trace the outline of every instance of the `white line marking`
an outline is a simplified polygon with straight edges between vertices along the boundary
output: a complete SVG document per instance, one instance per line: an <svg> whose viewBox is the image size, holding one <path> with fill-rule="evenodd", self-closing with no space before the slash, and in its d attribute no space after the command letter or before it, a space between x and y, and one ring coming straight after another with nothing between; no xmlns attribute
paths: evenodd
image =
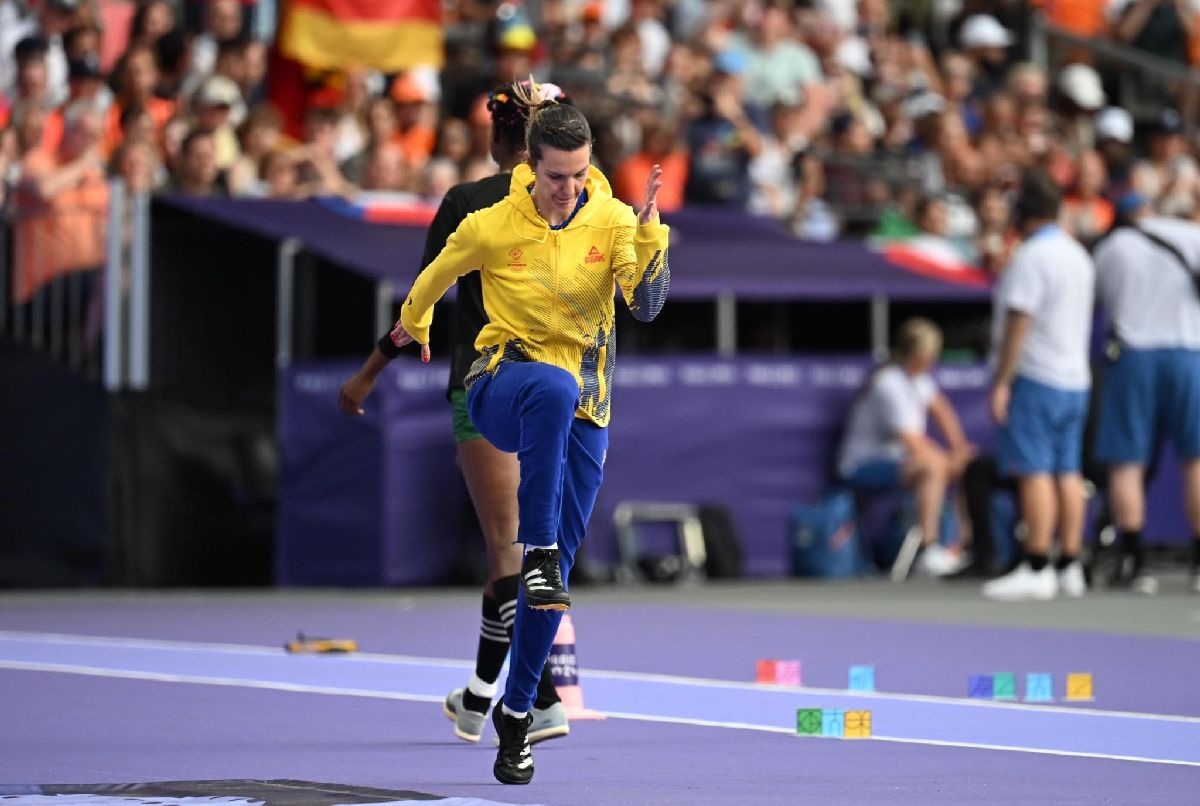
<svg viewBox="0 0 1200 806"><path fill-rule="evenodd" d="M62 673L111 678L272 690L296 693L333 695L415 702L442 702L443 697L363 689L308 685L246 679L155 673L61 664L0 660L0 669ZM883 736L875 735L864 741L879 741L895 743L1036 754L1182 766L1200 767L1200 762L1075 751L1033 748L1016 746ZM744 730L777 734L796 735L792 729L747 723L649 715L623 712L601 711L607 718L701 727Z"/></svg>
<svg viewBox="0 0 1200 806"><path fill-rule="evenodd" d="M1200 717L1182 715L1121 711L1051 704L1038 704L880 691L868 692L828 688L784 686L664 674L589 669L581 672L581 677L642 682L656 682L675 685L717 689L774 691L809 694L825 694L852 698L940 704L976 708L991 708L1034 712L1171 722L1187 724L1200 724ZM0 640L19 640L72 645L143 648L183 651L216 651L232 654L278 657L286 652L281 648L242 645L155 639L125 638L0 630ZM361 652L335 656L345 662L361 659L379 663L409 666L413 665L463 669L474 669L474 662L457 659Z"/></svg>

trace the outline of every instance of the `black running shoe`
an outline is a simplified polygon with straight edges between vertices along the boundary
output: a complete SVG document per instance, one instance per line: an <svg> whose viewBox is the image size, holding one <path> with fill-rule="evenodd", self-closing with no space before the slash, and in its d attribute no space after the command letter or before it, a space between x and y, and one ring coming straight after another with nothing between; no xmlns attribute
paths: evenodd
<svg viewBox="0 0 1200 806"><path fill-rule="evenodd" d="M521 576L527 606L534 609L566 611L570 608L570 598L562 582L560 563L560 551L556 548L528 550L524 555Z"/></svg>
<svg viewBox="0 0 1200 806"><path fill-rule="evenodd" d="M532 713L521 719L505 714L500 700L492 710L492 720L498 740L499 748L493 770L496 779L504 784L523 785L531 782L534 772L534 764L528 738L528 730L533 720Z"/></svg>

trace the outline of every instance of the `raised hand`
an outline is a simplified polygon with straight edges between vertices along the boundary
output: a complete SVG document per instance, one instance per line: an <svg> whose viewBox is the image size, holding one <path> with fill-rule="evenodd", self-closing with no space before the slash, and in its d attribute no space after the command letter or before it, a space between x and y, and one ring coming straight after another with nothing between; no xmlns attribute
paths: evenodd
<svg viewBox="0 0 1200 806"><path fill-rule="evenodd" d="M658 214L656 199L657 193L662 186L662 167L656 163L652 168L647 181L645 203L638 215L639 224L645 225L654 220Z"/></svg>

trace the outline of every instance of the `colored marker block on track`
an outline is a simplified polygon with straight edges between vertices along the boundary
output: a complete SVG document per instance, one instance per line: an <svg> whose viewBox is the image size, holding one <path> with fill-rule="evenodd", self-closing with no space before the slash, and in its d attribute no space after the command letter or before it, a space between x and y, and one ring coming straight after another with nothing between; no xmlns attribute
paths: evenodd
<svg viewBox="0 0 1200 806"><path fill-rule="evenodd" d="M1092 701L1094 697L1094 682L1092 673L1072 673L1067 675L1065 700L1070 701Z"/></svg>
<svg viewBox="0 0 1200 806"><path fill-rule="evenodd" d="M842 709L823 709L822 714L822 725L821 736L828 737L842 738L844 735L844 716L846 712Z"/></svg>
<svg viewBox="0 0 1200 806"><path fill-rule="evenodd" d="M992 699L994 695L994 683L992 675L974 675L969 678L968 692L968 696L972 698Z"/></svg>
<svg viewBox="0 0 1200 806"><path fill-rule="evenodd" d="M796 686L801 686L801 663L797 660L780 660L776 662L776 678L775 682L779 685Z"/></svg>
<svg viewBox="0 0 1200 806"><path fill-rule="evenodd" d="M797 709L797 734L802 735L821 735L823 724L823 714L822 709Z"/></svg>
<svg viewBox="0 0 1200 806"><path fill-rule="evenodd" d="M872 726L871 710L853 711L844 711L844 738L850 739L859 738L870 738Z"/></svg>
<svg viewBox="0 0 1200 806"><path fill-rule="evenodd" d="M1026 679L1025 702L1054 702L1053 687L1053 678L1051 674L1045 673L1028 673Z"/></svg>
<svg viewBox="0 0 1200 806"><path fill-rule="evenodd" d="M876 690L875 671L875 666L860 665L858 666L851 666L849 670L849 690L856 691L872 692Z"/></svg>
<svg viewBox="0 0 1200 806"><path fill-rule="evenodd" d="M787 660L766 659L757 661L755 683L778 685L801 686L801 663L797 660Z"/></svg>
<svg viewBox="0 0 1200 806"><path fill-rule="evenodd" d="M1004 673L998 673L993 676L993 698L997 700L1016 700L1017 696L1016 689L1016 674L1006 672Z"/></svg>

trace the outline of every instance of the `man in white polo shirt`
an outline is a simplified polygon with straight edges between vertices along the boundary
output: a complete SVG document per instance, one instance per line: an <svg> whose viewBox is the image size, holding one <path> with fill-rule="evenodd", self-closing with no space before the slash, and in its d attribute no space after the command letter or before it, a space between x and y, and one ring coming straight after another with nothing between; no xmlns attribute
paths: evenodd
<svg viewBox="0 0 1200 806"><path fill-rule="evenodd" d="M996 600L1047 600L1061 593L1081 597L1087 588L1080 563L1085 501L1081 472L1082 435L1086 418L1091 379L1088 354L1094 298L1094 267L1086 250L1057 225L1062 194L1047 173L1035 169L1024 178L1015 210L1024 240L994 289L993 342L996 366L990 401L991 413L1001 428L995 445L1000 474L1017 476L1021 513L1028 527L1023 559L1013 571L984 585L983 595ZM1050 565L1049 552L1056 527L1062 547L1056 565Z"/></svg>
<svg viewBox="0 0 1200 806"><path fill-rule="evenodd" d="M1194 271L1200 264L1200 225L1187 221L1153 216L1144 197L1131 192L1118 199L1118 226L1100 243L1095 251L1098 295L1109 316L1113 340L1110 350L1110 364L1102 392L1096 450L1097 458L1109 465L1109 497L1122 558L1112 582L1153 593L1155 581L1143 575L1142 532L1145 516L1145 468L1152 459L1160 436L1169 435L1181 464L1186 512L1193 532L1192 588L1200 594L1200 345L1200 307Z"/></svg>

